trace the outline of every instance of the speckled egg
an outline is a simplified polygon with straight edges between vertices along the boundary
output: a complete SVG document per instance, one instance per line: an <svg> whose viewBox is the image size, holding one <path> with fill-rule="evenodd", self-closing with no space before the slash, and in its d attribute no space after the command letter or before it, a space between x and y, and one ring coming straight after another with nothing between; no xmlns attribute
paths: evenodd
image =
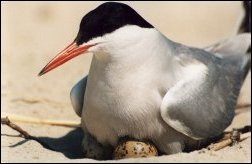
<svg viewBox="0 0 252 164"><path fill-rule="evenodd" d="M148 142L132 141L123 141L125 142L120 142L115 149L114 154L114 159L134 158L146 157L157 156L158 156L158 151L154 145Z"/></svg>

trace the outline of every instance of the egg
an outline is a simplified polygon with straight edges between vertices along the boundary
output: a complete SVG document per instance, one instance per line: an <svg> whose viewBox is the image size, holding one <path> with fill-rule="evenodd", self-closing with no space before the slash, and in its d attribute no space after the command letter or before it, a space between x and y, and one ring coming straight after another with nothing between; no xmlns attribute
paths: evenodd
<svg viewBox="0 0 252 164"><path fill-rule="evenodd" d="M129 141L124 141L119 143L116 147L113 154L115 160L116 159L133 158L150 157L154 156L158 156L158 151L157 149L152 143L148 142L133 141L127 140Z"/></svg>

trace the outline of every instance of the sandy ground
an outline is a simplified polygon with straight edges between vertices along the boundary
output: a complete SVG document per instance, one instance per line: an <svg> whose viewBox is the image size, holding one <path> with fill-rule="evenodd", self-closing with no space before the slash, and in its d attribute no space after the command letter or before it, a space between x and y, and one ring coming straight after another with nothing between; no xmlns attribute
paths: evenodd
<svg viewBox="0 0 252 164"><path fill-rule="evenodd" d="M73 40L78 30L79 23L83 15L102 2L1 2L1 60L1 101L1 116L13 114L38 118L75 121L78 123L79 119L75 114L70 104L69 93L73 85L88 72L92 55L81 56L65 64L59 69L57 69L42 77L38 77L37 74L48 61L60 50ZM225 38L235 35L243 13L240 2L131 2L127 2L141 14L145 18L172 40L196 47L203 47ZM82 159L82 155L80 152L80 143L82 134L79 129L45 125L18 123L20 126L31 134L39 137L50 145L56 149L56 151L52 151L42 147L38 142L25 140L19 137L15 137L18 133L7 127L1 125L1 162L97 162L89 159ZM251 162L251 140L247 139L234 147L228 147L217 152L207 151L203 154L198 151L145 159L133 159L123 160L120 162ZM251 125L251 107L237 110L237 115L232 124L228 129L235 127L241 127L247 125ZM239 103L247 103L251 104L251 76L250 74L243 88Z"/></svg>

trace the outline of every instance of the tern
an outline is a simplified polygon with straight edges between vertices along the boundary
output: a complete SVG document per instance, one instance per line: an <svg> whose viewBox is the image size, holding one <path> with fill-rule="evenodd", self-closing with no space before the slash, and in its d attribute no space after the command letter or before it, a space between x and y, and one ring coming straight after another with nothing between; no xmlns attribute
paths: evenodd
<svg viewBox="0 0 252 164"><path fill-rule="evenodd" d="M199 141L220 135L232 122L235 112L235 106L244 77L244 73L248 68L247 64L250 59L246 53L251 41L251 34L241 34L230 39L225 40L204 49L190 47L172 41L165 36L157 29L143 18L133 9L125 4L114 2L108 2L102 4L88 13L82 18L77 36L72 43L62 51L45 66L39 74L41 76L75 57L89 52L93 53L89 74L79 81L71 90L70 97L75 112L81 117L82 129L86 134L83 140L84 152L91 158L102 158L106 151L102 149L108 146L115 147L120 137L128 136L137 139L150 139L160 151L166 154L171 154L183 151L186 146L195 145Z"/></svg>

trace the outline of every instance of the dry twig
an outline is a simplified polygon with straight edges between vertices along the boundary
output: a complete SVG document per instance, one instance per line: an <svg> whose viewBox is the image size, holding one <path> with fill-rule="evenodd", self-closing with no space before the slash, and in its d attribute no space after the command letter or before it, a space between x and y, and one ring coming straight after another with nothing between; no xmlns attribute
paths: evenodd
<svg viewBox="0 0 252 164"><path fill-rule="evenodd" d="M70 121L66 121L62 120L64 121L52 120L44 119L34 118L23 116L11 114L7 116L11 121L15 121L28 123L41 124L45 124L58 126L75 127L80 127L80 123L78 122ZM6 118L7 117L3 117L2 119L1 117L1 120Z"/></svg>
<svg viewBox="0 0 252 164"><path fill-rule="evenodd" d="M8 117L4 117L6 118L1 118L1 124L6 125L13 129L13 130L17 131L21 134L20 137L22 137L26 139L34 140L38 142L44 147L51 150L55 150L48 145L48 144L41 140L37 137L31 135L27 132L17 125L11 122Z"/></svg>
<svg viewBox="0 0 252 164"><path fill-rule="evenodd" d="M228 139L221 140L220 142L213 144L209 145L208 148L210 150L218 151L219 150L228 146L232 144L233 142L230 136ZM246 132L248 133L241 134L240 137L239 141L242 141L246 139L251 136L251 132Z"/></svg>

